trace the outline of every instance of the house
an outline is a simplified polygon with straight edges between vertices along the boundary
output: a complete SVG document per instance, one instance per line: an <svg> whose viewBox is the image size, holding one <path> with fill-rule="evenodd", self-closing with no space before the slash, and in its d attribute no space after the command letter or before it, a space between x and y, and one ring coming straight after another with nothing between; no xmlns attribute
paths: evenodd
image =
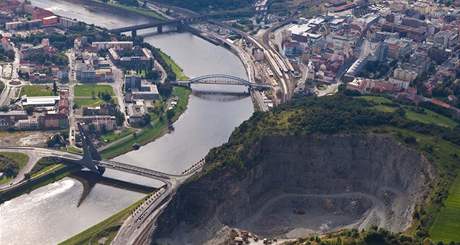
<svg viewBox="0 0 460 245"><path fill-rule="evenodd" d="M56 129L64 129L68 128L69 125L68 116L63 114L54 113L50 112L43 115L38 118L39 125L41 129L47 129L45 130Z"/></svg>
<svg viewBox="0 0 460 245"><path fill-rule="evenodd" d="M144 105L136 104L129 104L127 109L128 115L128 121L131 125L136 126L141 126L145 124L145 120L146 110Z"/></svg>
<svg viewBox="0 0 460 245"><path fill-rule="evenodd" d="M93 125L97 131L102 132L112 131L116 129L117 125L116 124L116 120L115 116L105 115L96 115L92 116L87 116L77 117L77 122L83 123L85 125Z"/></svg>
<svg viewBox="0 0 460 245"><path fill-rule="evenodd" d="M82 82L89 82L87 83L95 82L96 80L96 72L93 66L89 64L82 63L78 63L77 62L75 71L76 75L76 79Z"/></svg>
<svg viewBox="0 0 460 245"><path fill-rule="evenodd" d="M138 89L132 90L132 99L135 100L158 100L160 97L159 92L156 85L148 82L149 81L143 80L140 89Z"/></svg>
<svg viewBox="0 0 460 245"><path fill-rule="evenodd" d="M28 117L26 111L10 111L6 112L0 112L0 129L3 130L10 129L8 128L13 128L17 121L22 120L26 120Z"/></svg>
<svg viewBox="0 0 460 245"><path fill-rule="evenodd" d="M133 42L131 41L110 41L106 42L92 42L92 47L96 49L97 51L102 50L107 50L112 48L117 50L122 49L132 49L133 47Z"/></svg>

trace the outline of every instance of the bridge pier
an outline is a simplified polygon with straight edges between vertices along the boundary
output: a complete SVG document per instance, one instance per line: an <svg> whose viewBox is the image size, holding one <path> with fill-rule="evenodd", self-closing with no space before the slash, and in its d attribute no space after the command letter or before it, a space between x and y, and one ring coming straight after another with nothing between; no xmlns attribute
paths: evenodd
<svg viewBox="0 0 460 245"><path fill-rule="evenodd" d="M177 32L183 32L184 30L185 29L183 24L182 23L178 23L176 27L177 28Z"/></svg>

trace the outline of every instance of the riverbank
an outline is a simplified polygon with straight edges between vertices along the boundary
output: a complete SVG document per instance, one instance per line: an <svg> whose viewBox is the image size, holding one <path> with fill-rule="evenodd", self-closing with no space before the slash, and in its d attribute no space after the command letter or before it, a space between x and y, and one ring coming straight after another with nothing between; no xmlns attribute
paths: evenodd
<svg viewBox="0 0 460 245"><path fill-rule="evenodd" d="M17 197L31 192L39 188L60 180L68 176L73 172L81 169L81 167L76 165L59 165L59 167L49 169L41 174L33 176L28 181L24 181L19 184L13 189L0 192L0 203L10 200Z"/></svg>
<svg viewBox="0 0 460 245"><path fill-rule="evenodd" d="M100 152L102 158L107 159L113 158L133 150L132 146L136 144L140 145L144 145L149 143L159 138L165 134L169 132L169 125L168 121L161 117L157 117L152 120L151 125L143 129L139 132L131 134L107 148ZM173 87L172 97L177 97L177 105L173 109L173 116L171 120L170 124L172 124L179 119L180 115L185 112L187 108L190 94L191 94L191 90L187 88L181 87Z"/></svg>
<svg viewBox="0 0 460 245"><path fill-rule="evenodd" d="M137 14L147 17L153 18L159 20L165 20L165 18L161 15L152 10L139 7L123 5L112 1L107 1L107 2L96 0L90 0L91 2L106 6L115 8L121 10L128 11Z"/></svg>
<svg viewBox="0 0 460 245"><path fill-rule="evenodd" d="M145 197L126 208L99 223L68 239L58 244L62 245L85 244L100 244L100 242L104 241L103 245L104 244L109 244L115 237L119 229L125 220L144 200L149 197Z"/></svg>

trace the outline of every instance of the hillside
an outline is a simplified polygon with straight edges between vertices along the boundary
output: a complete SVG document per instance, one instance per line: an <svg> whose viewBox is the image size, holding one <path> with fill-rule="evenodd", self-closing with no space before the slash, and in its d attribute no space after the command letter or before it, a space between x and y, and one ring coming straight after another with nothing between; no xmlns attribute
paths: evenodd
<svg viewBox="0 0 460 245"><path fill-rule="evenodd" d="M248 7L255 1L251 0L156 0L157 2L176 6L183 8L189 9L195 11L204 13L211 10L215 11L222 10L230 10Z"/></svg>
<svg viewBox="0 0 460 245"><path fill-rule="evenodd" d="M395 233L404 232L414 238L408 239L415 243L429 237L447 242L460 239L455 231L460 215L460 210L445 201L455 199L456 191L449 196L448 191L452 186L459 170L460 140L460 130L456 121L444 111L435 112L436 108L424 108L395 102L387 98L375 97L348 97L341 95L327 98L301 98L266 113L257 113L235 130L227 143L210 151L206 159L205 170L182 186L159 219L154 243L165 244L197 243L224 244L232 236L232 228L250 231L258 236L276 238L296 238L332 232L342 229L366 229L376 226ZM391 237L390 233L380 230L374 232ZM366 235L362 234L355 239L365 239Z"/></svg>

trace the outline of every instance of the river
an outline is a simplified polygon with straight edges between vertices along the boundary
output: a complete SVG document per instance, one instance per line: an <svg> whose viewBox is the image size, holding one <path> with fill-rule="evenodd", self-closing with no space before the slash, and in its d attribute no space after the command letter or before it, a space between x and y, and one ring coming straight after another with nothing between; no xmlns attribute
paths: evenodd
<svg viewBox="0 0 460 245"><path fill-rule="evenodd" d="M55 244L70 237L99 222L143 197L141 194L97 184L80 207L76 207L83 188L80 182L70 178L66 178L4 203L0 207L0 241L4 244ZM174 125L175 130L138 150L119 156L115 160L172 173L179 173L206 155L209 150L225 142L235 127L254 113L250 97L240 98L220 95L206 96L205 97L192 94L186 111ZM186 75L193 77L201 75L222 73L246 78L244 67L237 57L228 51L187 33L173 33L148 37L144 40L168 53L183 69ZM74 3L58 0L31 0L34 5L48 9L59 15L77 19L88 23L110 28L146 22L145 17L140 17L102 8L90 8ZM105 175L146 184L158 185L155 181L128 174L107 170ZM210 89L207 87L194 87L194 89ZM234 91L242 88L224 88Z"/></svg>

